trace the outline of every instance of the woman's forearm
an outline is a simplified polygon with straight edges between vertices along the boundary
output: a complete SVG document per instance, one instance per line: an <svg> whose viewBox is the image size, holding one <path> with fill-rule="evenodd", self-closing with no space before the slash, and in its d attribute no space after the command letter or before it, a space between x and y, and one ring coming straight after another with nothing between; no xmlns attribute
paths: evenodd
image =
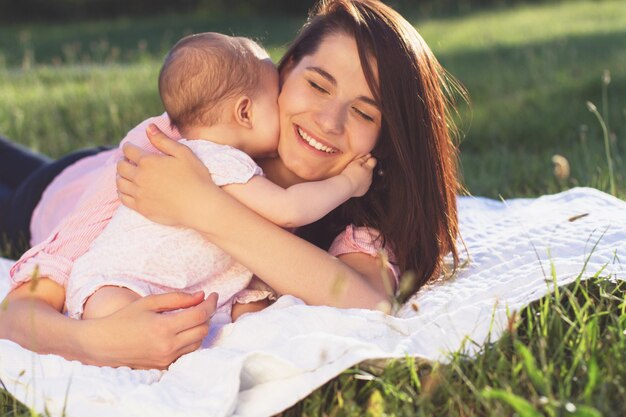
<svg viewBox="0 0 626 417"><path fill-rule="evenodd" d="M9 303L7 309L0 314L0 337L9 339L30 350L43 354L55 354L60 355L70 360L78 360L84 363L93 363L86 354L81 340L77 336L82 335L81 326L82 322L70 319L60 313L41 300L31 299L21 299Z"/></svg>
<svg viewBox="0 0 626 417"><path fill-rule="evenodd" d="M32 351L45 354L59 354L66 358L89 362L81 335L85 334L81 329L82 323L64 316L54 305L60 297L62 307L63 294L58 293L59 288L53 288L55 284L44 280L40 281L38 285L45 286L46 298L40 298L33 294L28 283L12 291L3 302L4 307L0 311L0 338L9 339Z"/></svg>
<svg viewBox="0 0 626 417"><path fill-rule="evenodd" d="M209 331L209 320L216 307L217 297L213 295L204 300L204 294L170 293L145 297L102 319L86 320L75 320L61 314L64 300L64 288L50 279L41 278L35 287L27 283L11 291L3 303L4 307L0 311L0 338L9 339L32 351L44 354L57 354L67 359L100 366L127 366L135 368L166 368L181 355L197 349ZM169 314L159 314L165 311L173 311Z"/></svg>
<svg viewBox="0 0 626 417"><path fill-rule="evenodd" d="M235 258L280 293L294 295L313 305L327 305L346 308L355 307L387 310L387 297L375 289L357 272L326 252L269 222L214 186L208 186L206 191L195 197L193 209L188 211L184 224L206 235L208 239ZM215 221L211 216L219 216L220 221Z"/></svg>

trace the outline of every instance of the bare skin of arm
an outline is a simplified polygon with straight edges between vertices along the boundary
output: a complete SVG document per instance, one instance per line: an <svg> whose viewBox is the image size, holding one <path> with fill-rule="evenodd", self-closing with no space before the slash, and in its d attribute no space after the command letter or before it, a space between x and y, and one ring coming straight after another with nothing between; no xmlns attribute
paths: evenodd
<svg viewBox="0 0 626 417"><path fill-rule="evenodd" d="M338 259L359 273L378 293L387 295L388 298L395 293L396 288L396 284L392 270L384 271L380 258L372 257L366 253L349 253L339 256Z"/></svg>
<svg viewBox="0 0 626 417"><path fill-rule="evenodd" d="M215 309L217 298L214 294L205 300L203 293L191 294L175 293L145 297L102 319L88 320L73 320L61 314L65 298L65 289L53 280L44 277L39 279L36 285L26 283L12 290L7 296L0 311L0 337L12 340L24 347L42 354L58 354L70 360L78 360L84 363L102 366L127 366L135 368L155 368L164 369L181 355L196 350L209 330L209 320ZM187 308L170 314L159 314L163 312Z"/></svg>
<svg viewBox="0 0 626 417"><path fill-rule="evenodd" d="M131 145L123 147L127 160L118 162L118 187L124 204L154 221L165 224L185 226L197 230L252 271L280 293L294 295L313 305L326 305L347 308L359 308L378 309L388 312L390 308L389 297L383 288L381 271L376 258L365 255L350 258L350 266L311 244L281 229L244 206L212 183L209 172L189 149L157 132L148 132L152 143L166 155L151 155ZM167 172L169 176L162 176L161 172ZM220 217L219 223L213 220Z"/></svg>
<svg viewBox="0 0 626 417"><path fill-rule="evenodd" d="M384 294L389 292L394 293L396 288L396 283L393 278L393 272L389 270L387 274L381 274L381 269L380 260L364 253L348 253L338 257L339 260L359 272L371 285L377 291ZM271 304L266 298L265 300L243 304L234 303L231 315L233 323L242 315L246 313L257 312L262 310ZM384 279L388 280L387 284L384 283Z"/></svg>
<svg viewBox="0 0 626 417"><path fill-rule="evenodd" d="M234 184L223 186L222 189L259 214L273 223L283 227L293 228L312 223L323 217L351 197L365 195L371 183L372 173L376 160L368 154L367 156L351 162L341 174L325 180L300 183L285 189L260 176L256 176L244 184Z"/></svg>

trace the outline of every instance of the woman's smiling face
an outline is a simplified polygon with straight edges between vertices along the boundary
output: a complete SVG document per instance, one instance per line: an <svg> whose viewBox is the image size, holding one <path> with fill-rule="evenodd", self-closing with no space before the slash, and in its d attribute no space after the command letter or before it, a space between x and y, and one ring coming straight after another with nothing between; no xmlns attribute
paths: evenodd
<svg viewBox="0 0 626 417"><path fill-rule="evenodd" d="M360 61L356 43L353 37L340 33L326 35L315 53L305 56L294 66L287 67L278 101L280 114L280 137L278 153L285 167L298 177L307 181L324 179L339 174L352 160L370 153L375 146L381 127L381 113L366 80Z"/></svg>

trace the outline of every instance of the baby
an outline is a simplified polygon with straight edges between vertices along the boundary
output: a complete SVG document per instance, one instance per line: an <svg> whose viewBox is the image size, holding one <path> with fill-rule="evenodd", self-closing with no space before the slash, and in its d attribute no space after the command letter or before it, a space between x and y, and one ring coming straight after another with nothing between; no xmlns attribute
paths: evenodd
<svg viewBox="0 0 626 417"><path fill-rule="evenodd" d="M159 89L162 101L171 122L185 139L179 141L191 149L207 167L215 183L237 199L269 220L283 227L296 227L316 221L351 197L364 195L370 185L375 161L368 155L349 164L341 174L322 181L301 183L284 189L266 179L261 169L252 159L270 156L276 152L279 134L278 95L278 73L266 52L250 39L213 33L202 33L183 38L174 46L166 57L159 76ZM152 222L122 205L87 252L75 262L67 287L66 304L70 317L89 319L107 316L143 296L175 291L219 293L218 310L229 314L237 293L246 288L253 274L194 230L160 225Z"/></svg>

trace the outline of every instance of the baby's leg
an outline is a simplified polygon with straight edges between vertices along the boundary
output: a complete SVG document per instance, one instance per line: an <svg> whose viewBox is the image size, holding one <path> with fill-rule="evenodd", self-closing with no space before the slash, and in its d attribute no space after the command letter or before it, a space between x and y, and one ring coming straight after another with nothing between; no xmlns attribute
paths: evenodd
<svg viewBox="0 0 626 417"><path fill-rule="evenodd" d="M127 288L112 286L105 286L100 288L89 297L85 303L82 318L85 319L93 319L107 316L123 308L139 298L139 295Z"/></svg>

